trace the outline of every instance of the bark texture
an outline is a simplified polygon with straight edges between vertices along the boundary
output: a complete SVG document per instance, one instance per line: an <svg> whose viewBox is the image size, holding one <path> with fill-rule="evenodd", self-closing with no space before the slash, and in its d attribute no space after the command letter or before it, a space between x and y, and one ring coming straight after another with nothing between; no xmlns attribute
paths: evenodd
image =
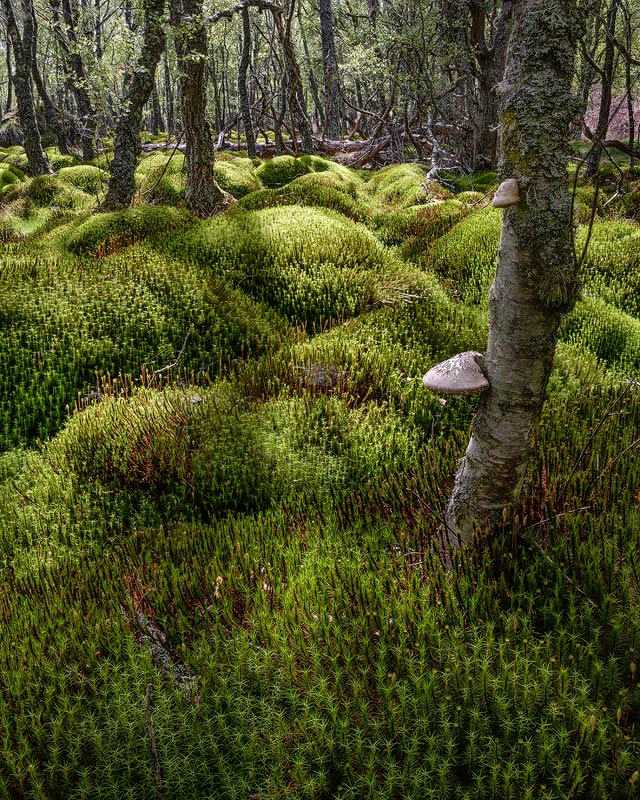
<svg viewBox="0 0 640 800"><path fill-rule="evenodd" d="M569 135L578 104L572 93L575 52L585 14L572 0L516 0L504 79L499 89L502 99L501 127L502 143L501 173L518 180L521 202L504 210L497 271L490 293L489 339L485 370L491 386L482 397L469 445L459 468L446 515L450 546L471 541L475 527L500 522L505 509L511 508L521 486L532 435L540 415L556 345L557 332L563 316L572 308L579 293L579 279L572 246L573 231L566 177Z"/></svg>
<svg viewBox="0 0 640 800"><path fill-rule="evenodd" d="M338 138L341 132L340 125L340 94L338 64L336 53L333 19L331 0L319 0L319 6L325 97L325 134L330 138Z"/></svg>
<svg viewBox="0 0 640 800"><path fill-rule="evenodd" d="M24 138L24 146L29 166L29 170L32 175L50 174L52 170L42 147L40 132L37 123L31 77L34 46L34 25L33 8L27 1L22 4L23 29L22 36L18 27L11 0L2 0L2 6L14 55L15 70L12 79L15 92L18 115Z"/></svg>
<svg viewBox="0 0 640 800"><path fill-rule="evenodd" d="M212 135L206 116L206 94L205 90L207 38L203 17L202 0L172 0L171 17L179 70L180 102L182 123L186 141L186 202L192 212L202 218L208 217L222 209L224 205L224 196L214 177L214 163L215 155Z"/></svg>
<svg viewBox="0 0 640 800"><path fill-rule="evenodd" d="M164 0L144 0L144 37L142 50L134 68L125 77L123 102L115 133L114 158L111 167L111 176L104 205L105 210L117 210L130 205L135 189L134 175L140 148L140 134L143 108L150 96L154 83L155 71L165 46L165 33L163 24Z"/></svg>
<svg viewBox="0 0 640 800"><path fill-rule="evenodd" d="M241 11L242 19L242 47L241 58L238 69L238 89L239 107L243 122L246 140L248 157L256 157L256 140L248 88L247 75L251 58L251 30L248 6L244 6Z"/></svg>

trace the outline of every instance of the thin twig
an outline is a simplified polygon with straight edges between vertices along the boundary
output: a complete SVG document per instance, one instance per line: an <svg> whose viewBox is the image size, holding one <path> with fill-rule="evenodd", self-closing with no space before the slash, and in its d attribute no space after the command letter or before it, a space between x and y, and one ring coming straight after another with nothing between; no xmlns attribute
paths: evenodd
<svg viewBox="0 0 640 800"><path fill-rule="evenodd" d="M191 324L183 342L181 349L173 363L167 365L161 368L154 370L152 374L153 377L166 371L175 368L178 364L183 354L186 347L187 342L194 328L194 324Z"/></svg>

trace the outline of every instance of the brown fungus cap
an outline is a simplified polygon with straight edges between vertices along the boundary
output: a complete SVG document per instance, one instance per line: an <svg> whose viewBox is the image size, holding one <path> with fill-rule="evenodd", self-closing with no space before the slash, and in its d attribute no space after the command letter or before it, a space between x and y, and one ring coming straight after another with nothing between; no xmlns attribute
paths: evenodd
<svg viewBox="0 0 640 800"><path fill-rule="evenodd" d="M450 395L467 394L483 391L489 387L489 383L483 371L484 357L480 352L468 351L456 355L451 358L432 367L423 377L423 385L428 389L439 394L446 394Z"/></svg>

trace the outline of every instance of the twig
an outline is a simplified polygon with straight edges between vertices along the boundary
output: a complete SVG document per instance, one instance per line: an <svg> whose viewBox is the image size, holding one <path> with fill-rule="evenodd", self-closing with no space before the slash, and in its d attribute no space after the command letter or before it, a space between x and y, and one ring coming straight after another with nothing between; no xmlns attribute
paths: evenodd
<svg viewBox="0 0 640 800"><path fill-rule="evenodd" d="M173 363L167 365L161 368L157 369L153 371L152 376L153 377L166 371L175 368L178 364L183 354L186 347L187 342L193 330L194 326L195 325L191 324L183 342L181 349Z"/></svg>
<svg viewBox="0 0 640 800"><path fill-rule="evenodd" d="M167 170L172 159L179 147L183 136L184 131L181 131L179 136L169 158L165 164L160 175L155 183L149 189L145 190L142 194L144 196L153 192L160 182L164 176Z"/></svg>

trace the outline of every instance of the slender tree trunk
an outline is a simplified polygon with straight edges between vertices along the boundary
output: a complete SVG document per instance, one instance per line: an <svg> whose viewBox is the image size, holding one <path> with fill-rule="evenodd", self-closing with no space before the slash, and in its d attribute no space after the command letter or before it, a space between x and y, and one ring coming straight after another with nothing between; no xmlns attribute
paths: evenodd
<svg viewBox="0 0 640 800"><path fill-rule="evenodd" d="M239 107L243 122L247 146L247 153L249 157L256 157L256 142L254 126L251 111L247 81L247 76L251 55L251 32L249 12L248 6L244 6L241 13L242 17L242 47L240 63L238 69L238 87Z"/></svg>
<svg viewBox="0 0 640 800"><path fill-rule="evenodd" d="M485 41L484 16L486 12L482 3L481 11L483 16L482 31L475 45L477 66L477 105L473 118L474 131L473 144L473 163L476 170L493 168L497 165L498 147L499 101L496 89L503 77L506 54L511 25L512 0L503 0L501 13L495 25L492 44L488 46Z"/></svg>
<svg viewBox="0 0 640 800"><path fill-rule="evenodd" d="M23 23L23 36L20 35L11 0L1 0L14 55L15 69L13 77L19 119L24 137L24 146L31 175L50 174L52 170L43 150L40 133L37 123L31 80L31 68L34 36L33 21L28 5L24 3L22 7Z"/></svg>
<svg viewBox="0 0 640 800"><path fill-rule="evenodd" d="M502 175L517 178L521 202L505 209L496 275L490 293L489 339L485 370L490 386L483 394L469 445L458 470L446 517L451 546L471 541L475 525L493 524L501 520L505 509L511 509L521 486L532 434L538 422L555 351L558 328L564 315L573 307L580 288L572 244L573 231L566 176L569 136L578 103L572 93L575 50L585 16L574 0L515 0L513 28L501 90Z"/></svg>
<svg viewBox="0 0 640 800"><path fill-rule="evenodd" d="M607 134L611 109L612 95L612 89L615 61L615 45L614 41L617 13L620 0L611 0L607 14L604 59L602 73L600 106L592 150L589 156L584 173L585 177L593 176L598 172L603 148L603 144Z"/></svg>
<svg viewBox="0 0 640 800"><path fill-rule="evenodd" d="M289 112L294 139L298 132L302 140L303 151L309 153L313 151L313 143L310 125L303 99L302 84L300 70L291 36L291 25L294 8L295 0L289 0L288 13L284 21L280 12L272 12L276 29L282 49L284 66L283 77L286 100L286 106Z"/></svg>
<svg viewBox="0 0 640 800"><path fill-rule="evenodd" d="M129 206L135 190L134 175L140 148L140 133L143 109L152 91L156 68L165 46L165 34L163 22L164 8L164 0L144 0L144 38L142 50L134 68L125 76L122 106L115 133L114 156L111 168L111 176L104 205L105 210L115 210Z"/></svg>
<svg viewBox="0 0 640 800"><path fill-rule="evenodd" d="M164 64L164 79L165 101L167 124L167 131L169 136L173 135L175 131L175 122L174 99L172 84L172 78L169 65L168 53L165 49Z"/></svg>
<svg viewBox="0 0 640 800"><path fill-rule="evenodd" d="M5 107L5 115L12 108L13 100L12 94L13 88L13 83L11 65L11 38L7 29L6 44L6 58L7 80L7 99Z"/></svg>
<svg viewBox="0 0 640 800"><path fill-rule="evenodd" d="M303 25L301 10L302 4L299 3L297 9L298 24L307 70L307 77L314 105L314 111L317 123L319 129L322 125L322 121L324 117L323 107L321 102L318 84L314 72L306 36Z"/></svg>
<svg viewBox="0 0 640 800"><path fill-rule="evenodd" d="M631 71L631 58L625 58L625 81L627 100L627 112L629 133L628 138L631 151L629 155L629 169L632 170L635 164L634 147L635 133L635 120L633 90L633 81ZM627 52L631 54L633 32L632 27L631 13L625 7L625 41Z"/></svg>
<svg viewBox="0 0 640 800"><path fill-rule="evenodd" d="M321 34L325 97L325 117L324 132L331 139L339 138L341 132L340 99L339 73L335 45L333 18L331 0L319 0L319 7Z"/></svg>
<svg viewBox="0 0 640 800"><path fill-rule="evenodd" d="M202 0L172 0L171 18L178 61L181 113L186 142L186 201L190 210L199 217L206 218L221 210L224 206L224 196L214 177L214 163L215 155L211 130L206 117L206 96L205 89L206 71L207 37L203 17Z"/></svg>
<svg viewBox="0 0 640 800"><path fill-rule="evenodd" d="M62 64L68 84L73 94L79 119L80 138L82 150L82 158L89 161L95 156L94 144L96 137L96 116L89 90L89 82L80 51L76 28L76 21L69 0L50 0L53 22L53 32L62 54ZM62 10L62 22L59 16Z"/></svg>

